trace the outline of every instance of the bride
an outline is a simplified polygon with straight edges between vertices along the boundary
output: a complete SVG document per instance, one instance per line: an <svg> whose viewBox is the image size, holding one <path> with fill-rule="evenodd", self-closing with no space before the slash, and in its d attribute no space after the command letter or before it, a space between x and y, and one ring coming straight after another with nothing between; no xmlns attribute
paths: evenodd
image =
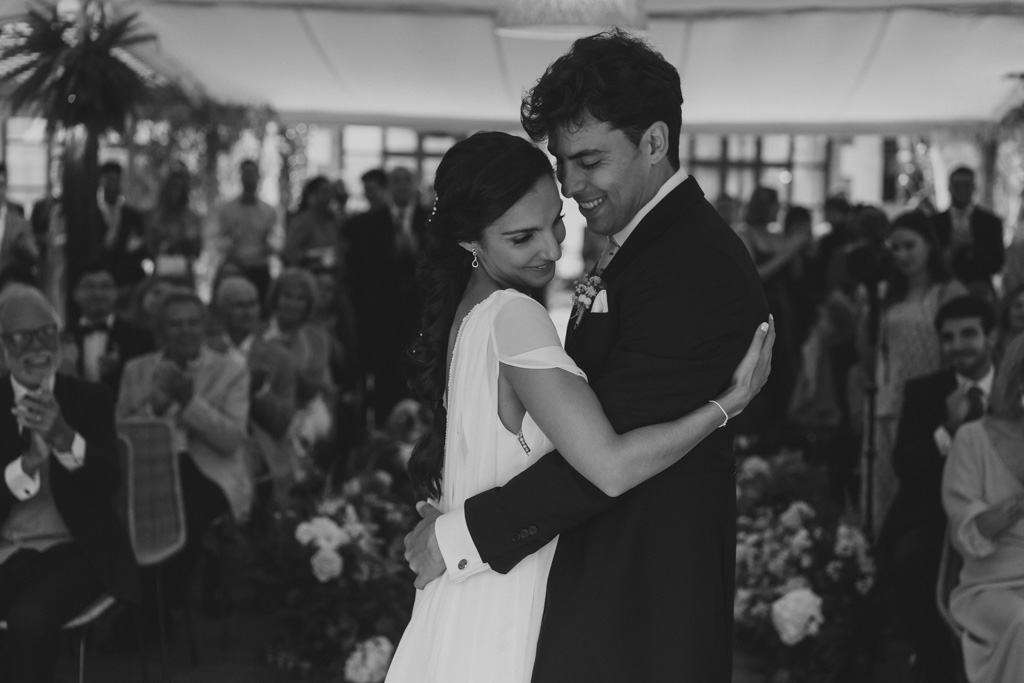
<svg viewBox="0 0 1024 683"><path fill-rule="evenodd" d="M417 366L414 388L434 411L432 430L417 444L408 469L419 494L433 499L442 512L459 507L473 494L502 484L544 454L556 448L571 465L608 495L617 496L670 466L722 424L724 410L731 419L743 409L763 385L769 371L774 331L765 323L758 330L727 391L680 419L616 434L581 371L563 349L547 311L528 294L550 283L565 235L560 198L547 156L526 140L504 133L483 131L457 143L444 157L435 176L437 199L428 227L428 243L421 268L426 285L422 335L414 353ZM411 619L391 665L387 683L526 683L530 679L544 604L546 582L557 538L504 574L485 571L459 584L442 575L418 593Z"/></svg>

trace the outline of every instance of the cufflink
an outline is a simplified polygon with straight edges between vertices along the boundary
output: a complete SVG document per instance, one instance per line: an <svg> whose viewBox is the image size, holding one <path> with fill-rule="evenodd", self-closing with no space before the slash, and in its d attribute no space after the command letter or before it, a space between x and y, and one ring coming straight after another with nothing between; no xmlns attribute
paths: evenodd
<svg viewBox="0 0 1024 683"><path fill-rule="evenodd" d="M459 561L458 565L458 569L461 570L465 570L468 564L467 559L463 559Z"/></svg>

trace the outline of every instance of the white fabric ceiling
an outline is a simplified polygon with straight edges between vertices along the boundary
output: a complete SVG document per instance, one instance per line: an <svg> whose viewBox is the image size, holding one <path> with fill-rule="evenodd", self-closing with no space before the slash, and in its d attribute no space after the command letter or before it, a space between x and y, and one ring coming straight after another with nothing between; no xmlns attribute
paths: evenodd
<svg viewBox="0 0 1024 683"><path fill-rule="evenodd" d="M649 38L681 72L684 98L684 124L688 129L777 131L894 131L992 122L1023 98L1021 81L1007 75L1024 72L1024 0L1002 2L921 0L648 0ZM569 44L568 40L534 40L496 36L493 28L499 0L124 0L123 11L136 11L160 40L140 56L219 99L270 105L287 119L315 122L396 123L459 128L516 126L520 95ZM15 16L26 0L0 0L0 16Z"/></svg>

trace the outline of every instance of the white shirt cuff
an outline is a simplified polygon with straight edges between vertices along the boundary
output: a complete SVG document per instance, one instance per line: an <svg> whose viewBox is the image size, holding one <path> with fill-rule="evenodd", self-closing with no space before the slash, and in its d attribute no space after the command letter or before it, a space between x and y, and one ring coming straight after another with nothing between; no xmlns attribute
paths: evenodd
<svg viewBox="0 0 1024 683"><path fill-rule="evenodd" d="M55 449L51 450L59 463L69 471L74 471L84 466L86 446L85 440L76 431L70 451L66 452L60 452Z"/></svg>
<svg viewBox="0 0 1024 683"><path fill-rule="evenodd" d="M936 446L939 452L942 457L947 457L951 448L952 442L952 438L944 426L939 426L932 435Z"/></svg>
<svg viewBox="0 0 1024 683"><path fill-rule="evenodd" d="M435 534L447 571L449 579L458 583L481 571L489 570L489 565L482 562L468 529L464 509L462 508L441 515L435 522Z"/></svg>
<svg viewBox="0 0 1024 683"><path fill-rule="evenodd" d="M37 471L32 477L25 473L22 467L22 458L18 457L7 465L5 469L5 480L8 487L16 498L21 501L27 500L38 493L40 486L40 477Z"/></svg>

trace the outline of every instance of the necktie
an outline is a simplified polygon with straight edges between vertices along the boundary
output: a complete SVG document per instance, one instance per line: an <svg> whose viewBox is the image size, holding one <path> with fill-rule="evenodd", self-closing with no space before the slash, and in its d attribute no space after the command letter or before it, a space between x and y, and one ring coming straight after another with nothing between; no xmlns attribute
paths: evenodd
<svg viewBox="0 0 1024 683"><path fill-rule="evenodd" d="M965 422L981 419L985 415L984 394L981 388L976 385L972 385L968 389L966 393L969 404L969 410Z"/></svg>
<svg viewBox="0 0 1024 683"><path fill-rule="evenodd" d="M608 242L598 262L596 271L600 275L606 268L619 249L619 245L614 237L609 237Z"/></svg>

